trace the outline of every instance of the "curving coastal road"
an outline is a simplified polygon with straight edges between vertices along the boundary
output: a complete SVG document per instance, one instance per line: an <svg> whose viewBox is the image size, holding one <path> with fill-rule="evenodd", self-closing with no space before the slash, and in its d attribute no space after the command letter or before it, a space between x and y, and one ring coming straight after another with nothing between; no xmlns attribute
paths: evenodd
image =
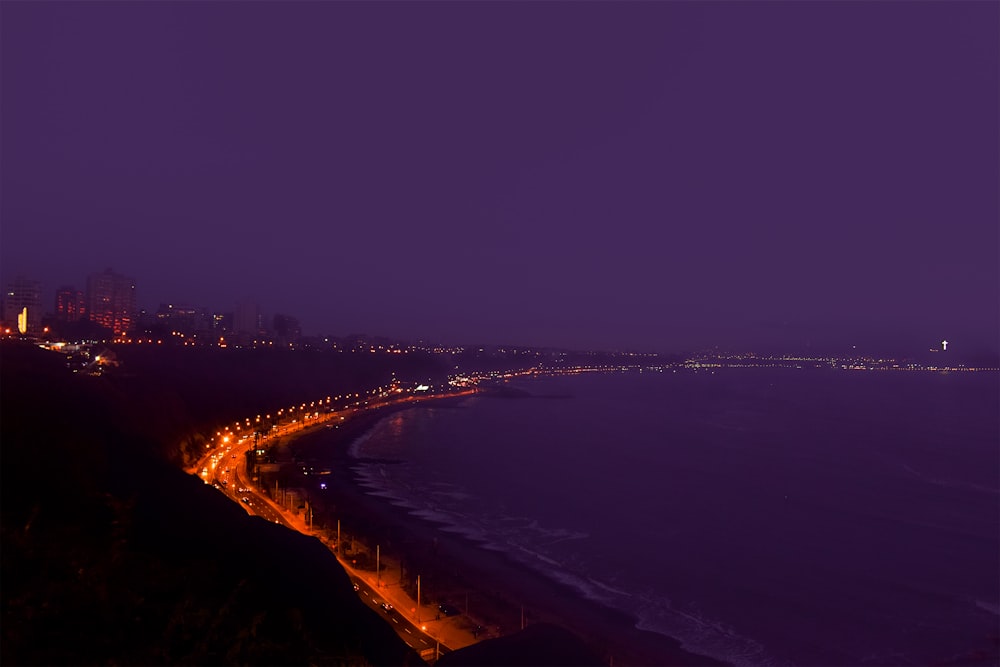
<svg viewBox="0 0 1000 667"><path fill-rule="evenodd" d="M250 438L243 438L231 443L226 437L222 444L207 452L194 467L195 473L206 483L212 484L251 514L305 534L311 534L306 524L296 525L295 517L289 517L267 497L262 494L248 481L249 477L246 472L246 454L254 443ZM426 623L419 624L395 607L362 577L352 576L358 596L370 607L384 617L402 639L425 659L433 661L441 654L453 650L428 633ZM311 423L299 422L276 428L270 438L275 442L282 436L302 431L329 421L343 421L362 411L406 403L426 401L435 398L452 397L475 393L474 388L452 393L396 397L389 400L357 402L355 408L329 412ZM341 560L334 550L330 548L332 554L349 573L352 569Z"/></svg>

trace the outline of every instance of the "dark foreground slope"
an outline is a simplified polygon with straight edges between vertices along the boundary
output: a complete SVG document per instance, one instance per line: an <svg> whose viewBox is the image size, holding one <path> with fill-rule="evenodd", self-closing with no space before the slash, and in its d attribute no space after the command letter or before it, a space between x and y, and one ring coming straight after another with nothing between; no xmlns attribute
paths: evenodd
<svg viewBox="0 0 1000 667"><path fill-rule="evenodd" d="M164 461L156 438L135 431L136 415L122 412L136 408L112 379L69 375L56 354L5 345L0 358L0 435L2 446L2 565L2 664L364 664L416 664L420 660L355 594L347 576L319 542L249 516L218 493ZM158 391L149 377L142 388L147 400ZM122 430L123 419L133 426Z"/></svg>
<svg viewBox="0 0 1000 667"><path fill-rule="evenodd" d="M440 667L500 667L511 665L525 664L526 657L530 656L531 664L542 665L549 667L563 667L604 664L596 659L592 652L586 649L577 637L568 631L557 626L546 624L536 624L527 627L518 633L469 646L453 653L444 655L437 663Z"/></svg>

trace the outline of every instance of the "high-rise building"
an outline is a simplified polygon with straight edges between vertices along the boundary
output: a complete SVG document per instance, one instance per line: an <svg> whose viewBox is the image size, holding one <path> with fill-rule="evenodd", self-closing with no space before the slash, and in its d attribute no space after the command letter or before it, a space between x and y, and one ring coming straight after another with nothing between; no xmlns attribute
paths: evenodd
<svg viewBox="0 0 1000 667"><path fill-rule="evenodd" d="M213 313L211 317L211 329L219 333L227 333L233 331L233 313Z"/></svg>
<svg viewBox="0 0 1000 667"><path fill-rule="evenodd" d="M56 292L55 315L57 320L64 322L75 322L86 318L86 300L83 292L70 286L60 287Z"/></svg>
<svg viewBox="0 0 1000 667"><path fill-rule="evenodd" d="M276 314L273 318L273 323L272 330L275 336L281 344L296 343L301 337L301 327L298 319L288 315L280 314Z"/></svg>
<svg viewBox="0 0 1000 667"><path fill-rule="evenodd" d="M114 273L110 268L101 273L91 274L87 280L87 303L86 310L89 320L111 331L117 336L127 333L134 325L137 312L134 279Z"/></svg>
<svg viewBox="0 0 1000 667"><path fill-rule="evenodd" d="M155 322L165 327L168 331L188 334L211 329L211 325L209 316L204 309L182 304L161 304L154 316Z"/></svg>
<svg viewBox="0 0 1000 667"><path fill-rule="evenodd" d="M3 301L3 321L11 328L18 326L20 316L27 316L22 318L26 333L38 333L41 329L42 316L41 301L41 283L18 276L7 285Z"/></svg>
<svg viewBox="0 0 1000 667"><path fill-rule="evenodd" d="M261 328L261 320L258 305L254 302L242 302L237 304L233 316L233 328L236 333L244 333L253 335L257 335Z"/></svg>

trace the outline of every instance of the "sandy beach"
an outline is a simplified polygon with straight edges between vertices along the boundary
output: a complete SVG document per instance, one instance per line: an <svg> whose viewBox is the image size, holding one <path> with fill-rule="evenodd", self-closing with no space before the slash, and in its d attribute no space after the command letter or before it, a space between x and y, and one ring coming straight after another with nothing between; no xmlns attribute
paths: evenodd
<svg viewBox="0 0 1000 667"><path fill-rule="evenodd" d="M720 662L682 650L677 641L659 634L638 630L632 617L581 597L578 593L494 551L484 549L466 538L439 530L439 525L413 516L383 498L372 496L360 485L351 467L357 462L348 456L349 445L392 411L409 407L386 408L360 415L336 429L316 429L284 443L282 455L329 468L331 473L325 477L327 487L314 502L314 528L323 528L333 535L338 519L345 549L353 543L356 548L378 544L383 558L396 566L386 575L396 578L395 585L411 590L418 574L421 578L423 603L450 604L461 613L460 622L480 639L505 635L520 629L522 623L550 622L576 633L605 663L632 665L714 665ZM436 407L447 407L449 398L437 400ZM295 482L287 477L285 483L294 486Z"/></svg>

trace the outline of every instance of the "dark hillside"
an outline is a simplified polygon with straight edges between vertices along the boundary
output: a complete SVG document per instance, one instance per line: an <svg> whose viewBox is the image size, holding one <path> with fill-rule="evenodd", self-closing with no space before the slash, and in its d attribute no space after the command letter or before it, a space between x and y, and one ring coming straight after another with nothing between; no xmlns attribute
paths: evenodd
<svg viewBox="0 0 1000 667"><path fill-rule="evenodd" d="M520 632L467 647L442 657L436 664L442 667L501 667L508 665L525 664L525 656L531 656L532 663L549 667L598 666L605 664L592 654L575 635L560 627L543 623L529 626Z"/></svg>
<svg viewBox="0 0 1000 667"><path fill-rule="evenodd" d="M2 445L2 656L2 664L414 664L420 661L371 610L360 603L343 571L318 542L251 517L205 485L164 462L166 439L143 428L144 414L130 414L139 404L152 406L172 391L173 416L194 424L200 410L189 409L190 395L141 372L125 378L70 375L58 355L27 346L3 345L0 361L0 441Z"/></svg>
<svg viewBox="0 0 1000 667"><path fill-rule="evenodd" d="M448 367L437 358L424 354L398 355L276 350L220 350L216 348L192 348L130 345L114 347L121 364L107 379L116 401L123 405L119 427L131 433L155 440L159 454L178 465L187 465L194 453L201 454L198 434L211 432L220 425L292 405L350 392L363 391L390 382L393 377L404 382L437 382L446 380Z"/></svg>

